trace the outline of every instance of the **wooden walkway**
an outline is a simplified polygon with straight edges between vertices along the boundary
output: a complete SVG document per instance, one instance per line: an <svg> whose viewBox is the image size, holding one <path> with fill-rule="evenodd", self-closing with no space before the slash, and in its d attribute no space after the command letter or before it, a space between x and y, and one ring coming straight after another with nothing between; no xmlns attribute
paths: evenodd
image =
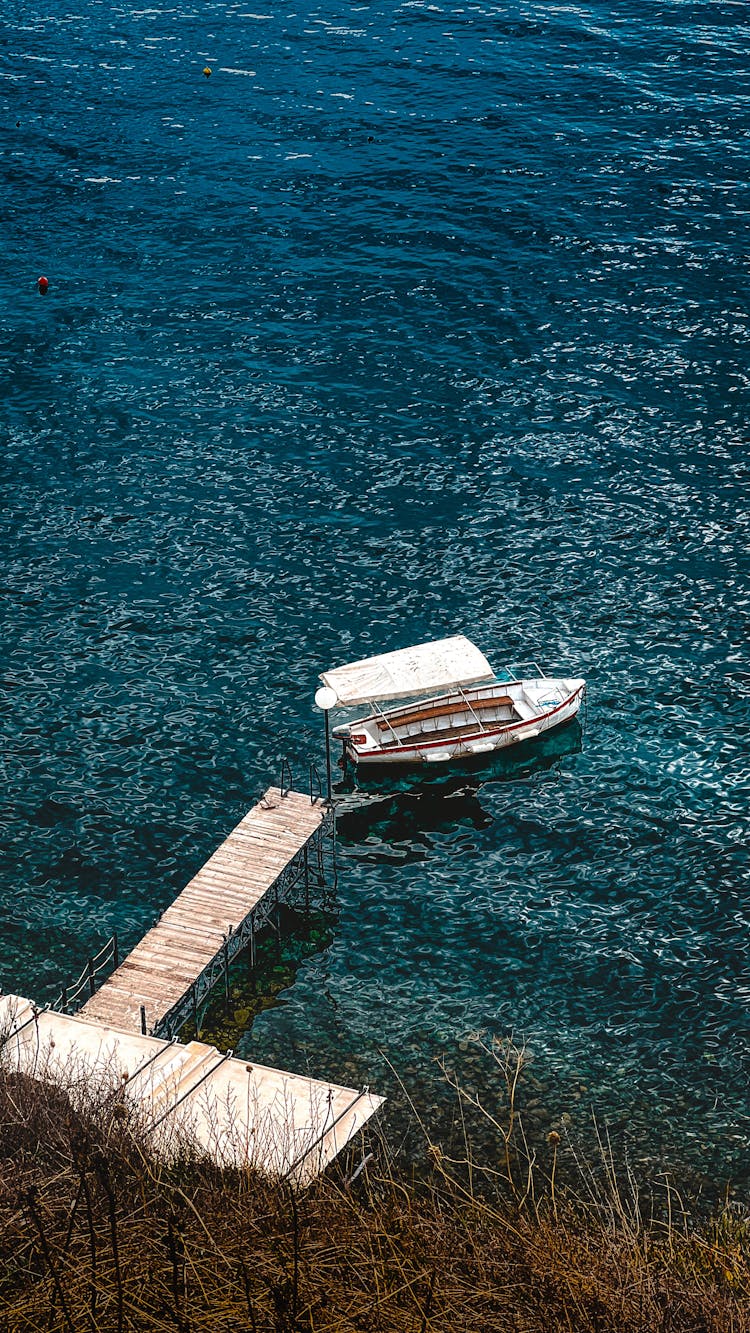
<svg viewBox="0 0 750 1333"><path fill-rule="evenodd" d="M173 1036L226 974L229 963L244 947L253 951L255 932L274 919L278 906L302 885L307 896L313 861L322 874L322 841L332 829L332 816L323 802L301 793L271 787L253 807L119 967L79 1011L82 1019L133 1032Z"/></svg>

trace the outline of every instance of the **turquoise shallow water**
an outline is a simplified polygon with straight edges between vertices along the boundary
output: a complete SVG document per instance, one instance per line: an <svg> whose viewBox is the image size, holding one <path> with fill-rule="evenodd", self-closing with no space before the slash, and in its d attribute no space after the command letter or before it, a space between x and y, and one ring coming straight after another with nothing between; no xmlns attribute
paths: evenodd
<svg viewBox="0 0 750 1333"><path fill-rule="evenodd" d="M0 877L3 987L48 999L114 929L132 944L290 756L299 772L323 747L311 700L319 670L353 657L464 629L495 662L530 658L589 681L586 728L451 783L341 794L339 903L333 940L242 1040L257 1058L391 1087L382 1052L413 1080L426 1113L442 1099L439 1053L476 1078L469 1033L513 1033L527 1040L549 1116L583 1121L592 1102L648 1154L666 1147L712 1175L747 1176L748 900L747 804L748 26L744 7L730 3L318 5L304 12L221 3L147 7L20 4L2 23L2 393L3 811Z"/></svg>

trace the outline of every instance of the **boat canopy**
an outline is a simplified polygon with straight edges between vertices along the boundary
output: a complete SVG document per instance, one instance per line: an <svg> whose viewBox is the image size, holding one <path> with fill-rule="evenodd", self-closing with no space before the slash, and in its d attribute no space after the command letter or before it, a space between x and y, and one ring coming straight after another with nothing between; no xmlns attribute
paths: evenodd
<svg viewBox="0 0 750 1333"><path fill-rule="evenodd" d="M320 678L324 684L335 692L340 705L351 706L376 701L394 700L494 679L494 672L484 655L462 634L357 661L321 674Z"/></svg>

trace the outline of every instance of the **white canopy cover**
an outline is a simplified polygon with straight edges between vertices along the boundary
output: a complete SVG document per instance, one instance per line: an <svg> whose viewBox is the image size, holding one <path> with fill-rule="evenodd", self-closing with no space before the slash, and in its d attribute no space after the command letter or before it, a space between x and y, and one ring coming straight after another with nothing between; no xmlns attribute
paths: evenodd
<svg viewBox="0 0 750 1333"><path fill-rule="evenodd" d="M393 700L493 679L495 674L485 656L463 634L391 652L348 664L321 674L320 679L336 694L339 704L347 706L363 704L375 700Z"/></svg>

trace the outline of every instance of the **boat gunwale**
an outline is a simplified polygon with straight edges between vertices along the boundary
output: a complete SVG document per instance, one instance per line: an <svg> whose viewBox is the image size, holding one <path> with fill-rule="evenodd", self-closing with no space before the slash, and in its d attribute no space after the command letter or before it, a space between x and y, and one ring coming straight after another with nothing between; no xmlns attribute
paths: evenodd
<svg viewBox="0 0 750 1333"><path fill-rule="evenodd" d="M528 727L536 727L563 709L581 695L586 687L582 684L553 709L529 719L496 727L492 729L476 730L466 735L457 736L455 741L451 741L447 727L444 737L430 740L406 741L391 741L385 744L378 744L376 748L366 749L358 749L349 737L347 744L353 751L353 757L356 762L367 761L375 762L379 755L418 751L444 747L453 743L466 745L471 741L482 740ZM372 719L360 719L360 725Z"/></svg>

